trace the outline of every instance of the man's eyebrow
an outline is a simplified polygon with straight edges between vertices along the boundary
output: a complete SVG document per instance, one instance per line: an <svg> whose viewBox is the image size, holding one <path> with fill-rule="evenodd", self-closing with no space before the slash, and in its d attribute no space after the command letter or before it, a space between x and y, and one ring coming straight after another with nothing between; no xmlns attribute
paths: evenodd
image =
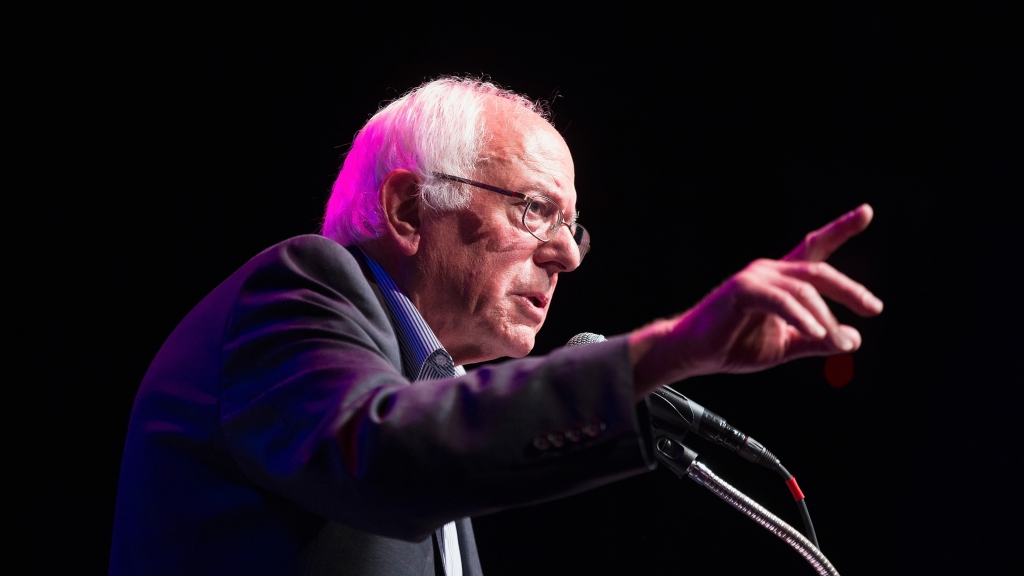
<svg viewBox="0 0 1024 576"><path fill-rule="evenodd" d="M533 192L533 193L543 195L553 199L560 199L564 197L564 193L558 187L556 181L553 179L546 183L543 179L537 178L528 181L527 185L523 187L520 191L524 193Z"/></svg>
<svg viewBox="0 0 1024 576"><path fill-rule="evenodd" d="M525 185L519 188L514 188L511 190L528 195L541 195L549 198L555 201L559 208L565 213L569 211L564 205L567 199L562 191L556 186L557 182L553 177L547 176L530 178ZM578 220L579 214L577 209L570 220L574 223ZM551 180L545 183L545 179Z"/></svg>
<svg viewBox="0 0 1024 576"><path fill-rule="evenodd" d="M530 180L520 189L523 193L532 192L554 198L553 197L558 191L553 182L545 184L541 178L535 178Z"/></svg>

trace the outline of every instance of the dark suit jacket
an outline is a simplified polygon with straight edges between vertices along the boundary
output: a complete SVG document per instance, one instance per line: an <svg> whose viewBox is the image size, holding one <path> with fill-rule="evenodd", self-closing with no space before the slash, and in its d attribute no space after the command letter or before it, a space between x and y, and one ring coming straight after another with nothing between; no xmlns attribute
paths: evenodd
<svg viewBox="0 0 1024 576"><path fill-rule="evenodd" d="M147 371L133 408L121 470L110 570L112 574L434 574L431 532L448 521L569 495L650 469L650 441L636 408L626 338L486 367L455 379L415 382L402 373L396 334L367 274L348 250L321 236L302 236L275 245L249 261L198 304L172 333ZM469 522L461 524L463 560L467 575L481 573Z"/></svg>

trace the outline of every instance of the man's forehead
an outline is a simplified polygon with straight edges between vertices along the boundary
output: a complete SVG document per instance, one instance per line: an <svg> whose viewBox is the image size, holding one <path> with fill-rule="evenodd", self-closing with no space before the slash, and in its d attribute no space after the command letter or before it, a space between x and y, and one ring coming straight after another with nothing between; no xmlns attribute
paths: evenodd
<svg viewBox="0 0 1024 576"><path fill-rule="evenodd" d="M574 169L571 154L560 134L545 120L537 114L518 106L519 110L491 110L486 125L488 134L481 155L481 168L514 181L506 184L517 187L519 192L544 194L558 201L571 211L575 202Z"/></svg>

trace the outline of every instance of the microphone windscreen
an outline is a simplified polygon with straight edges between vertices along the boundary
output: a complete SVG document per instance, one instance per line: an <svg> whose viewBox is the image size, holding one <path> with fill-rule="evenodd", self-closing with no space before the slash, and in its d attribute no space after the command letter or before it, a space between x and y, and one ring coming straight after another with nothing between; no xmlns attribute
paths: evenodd
<svg viewBox="0 0 1024 576"><path fill-rule="evenodd" d="M605 341L606 339L603 335L586 332L575 335L567 342L566 347L571 347L585 345Z"/></svg>

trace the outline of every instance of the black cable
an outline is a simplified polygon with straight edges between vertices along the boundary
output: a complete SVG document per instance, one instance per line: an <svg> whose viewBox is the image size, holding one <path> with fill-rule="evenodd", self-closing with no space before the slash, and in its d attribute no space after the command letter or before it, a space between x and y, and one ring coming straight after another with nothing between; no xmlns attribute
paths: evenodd
<svg viewBox="0 0 1024 576"><path fill-rule="evenodd" d="M820 549L812 521L809 514L805 499L800 499L797 503L804 525L807 537L814 544L816 548Z"/></svg>
<svg viewBox="0 0 1024 576"><path fill-rule="evenodd" d="M774 468L785 480L791 491L797 504L805 529L805 536L813 543L816 548L820 549L812 521L809 514L805 499L794 478L785 468L781 463L776 461Z"/></svg>
<svg viewBox="0 0 1024 576"><path fill-rule="evenodd" d="M666 435L671 437L675 443L681 442L688 433L693 432L705 439L729 449L748 461L776 471L784 478L798 506L804 525L807 538L818 548L818 542L803 495L795 479L781 464L778 458L757 441L729 424L722 418L669 387L663 387L653 392L650 397L651 426L656 435ZM681 476L685 474L675 470Z"/></svg>

